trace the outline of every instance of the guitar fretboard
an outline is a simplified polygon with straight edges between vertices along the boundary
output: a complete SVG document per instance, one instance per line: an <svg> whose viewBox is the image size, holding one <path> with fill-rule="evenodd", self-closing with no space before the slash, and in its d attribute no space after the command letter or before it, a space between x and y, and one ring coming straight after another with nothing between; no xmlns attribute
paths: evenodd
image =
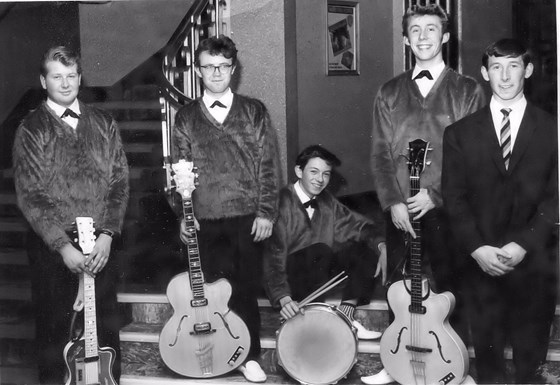
<svg viewBox="0 0 560 385"><path fill-rule="evenodd" d="M95 286L95 279L86 273L81 273L84 281L84 328L85 350L85 358L97 357L98 353L97 329L96 322L96 309Z"/></svg>
<svg viewBox="0 0 560 385"><path fill-rule="evenodd" d="M183 211L187 229L191 234L187 241L187 248L190 282L194 300L202 300L205 298L204 287L204 283L205 283L201 265L197 235L195 226L193 209L192 204L192 199L183 197Z"/></svg>
<svg viewBox="0 0 560 385"><path fill-rule="evenodd" d="M411 238L410 243L410 264L411 286L411 301L410 310L415 313L423 313L422 298L423 294L422 291L422 257L421 234L421 227L420 220L413 220L411 216L411 224L416 235L416 238ZM410 175L410 191L412 197L420 192L420 180L418 175Z"/></svg>

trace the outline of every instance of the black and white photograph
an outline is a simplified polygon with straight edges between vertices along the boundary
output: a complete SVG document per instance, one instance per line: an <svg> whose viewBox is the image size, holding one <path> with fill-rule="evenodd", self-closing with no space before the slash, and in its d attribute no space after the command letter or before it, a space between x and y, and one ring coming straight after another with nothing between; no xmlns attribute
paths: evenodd
<svg viewBox="0 0 560 385"><path fill-rule="evenodd" d="M0 385L119 385L274 384L297 385L560 384L560 232L558 134L558 1L543 0L0 0Z"/></svg>

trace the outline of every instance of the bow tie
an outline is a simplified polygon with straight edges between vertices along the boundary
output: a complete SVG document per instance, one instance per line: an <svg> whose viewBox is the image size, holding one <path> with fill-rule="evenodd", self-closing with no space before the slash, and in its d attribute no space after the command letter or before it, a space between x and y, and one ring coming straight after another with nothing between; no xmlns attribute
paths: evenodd
<svg viewBox="0 0 560 385"><path fill-rule="evenodd" d="M213 108L217 106L223 108L228 108L224 104L217 100L215 101L214 101L212 105L211 104L210 108Z"/></svg>
<svg viewBox="0 0 560 385"><path fill-rule="evenodd" d="M433 78L431 74L428 70L422 70L415 76L413 80L417 80L422 78L425 77L429 79L429 80L433 80Z"/></svg>
<svg viewBox="0 0 560 385"><path fill-rule="evenodd" d="M68 108L67 108L61 116L61 118L64 118L69 116L73 118L78 119L81 117L72 110Z"/></svg>
<svg viewBox="0 0 560 385"><path fill-rule="evenodd" d="M310 207L314 209L317 209L318 205L316 199L311 199L304 203L303 204L304 208L306 208L306 209Z"/></svg>

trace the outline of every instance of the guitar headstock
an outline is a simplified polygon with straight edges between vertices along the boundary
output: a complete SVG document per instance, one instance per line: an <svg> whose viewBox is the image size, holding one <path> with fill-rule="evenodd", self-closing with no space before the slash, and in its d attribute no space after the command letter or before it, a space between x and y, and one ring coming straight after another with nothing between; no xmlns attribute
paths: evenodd
<svg viewBox="0 0 560 385"><path fill-rule="evenodd" d="M90 254L94 247L96 239L95 234L94 223L93 218L89 217L77 217L76 222L78 238L78 242L82 250L83 254Z"/></svg>
<svg viewBox="0 0 560 385"><path fill-rule="evenodd" d="M409 142L409 148L408 163L410 175L418 177L424 169L424 167L430 163L426 161L427 153L429 149L429 143L421 139L416 139L416 140Z"/></svg>
<svg viewBox="0 0 560 385"><path fill-rule="evenodd" d="M196 169L193 165L193 163L182 159L177 162L171 165L173 171L172 176L174 183L176 187L176 191L181 194L183 198L191 198L192 192L196 189L198 174L196 173Z"/></svg>

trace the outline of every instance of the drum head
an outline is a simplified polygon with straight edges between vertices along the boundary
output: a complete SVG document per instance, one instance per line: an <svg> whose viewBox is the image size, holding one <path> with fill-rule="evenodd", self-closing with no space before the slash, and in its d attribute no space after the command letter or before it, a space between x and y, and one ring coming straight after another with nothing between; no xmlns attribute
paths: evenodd
<svg viewBox="0 0 560 385"><path fill-rule="evenodd" d="M277 340L277 353L280 364L290 376L302 383L313 384L324 384L335 383L346 375L354 365L357 353L357 339L347 320L332 309L327 305L319 305L315 304L306 306L304 315L300 314L284 323L278 333Z"/></svg>

